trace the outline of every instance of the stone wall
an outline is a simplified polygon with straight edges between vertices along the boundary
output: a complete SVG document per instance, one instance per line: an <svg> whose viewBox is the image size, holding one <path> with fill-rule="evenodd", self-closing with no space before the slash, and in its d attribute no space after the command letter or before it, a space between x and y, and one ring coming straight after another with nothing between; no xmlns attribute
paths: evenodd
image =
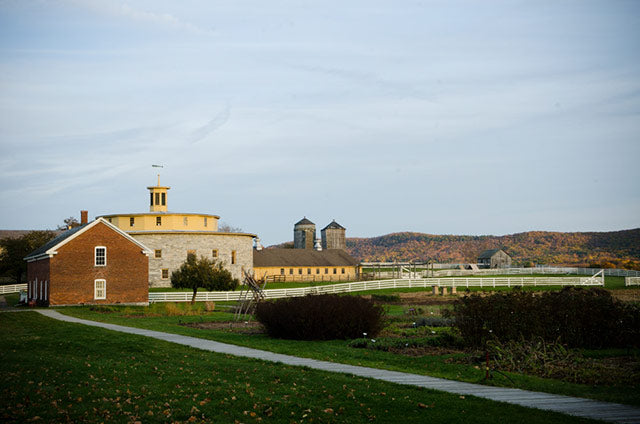
<svg viewBox="0 0 640 424"><path fill-rule="evenodd" d="M149 259L149 287L171 287L170 277L172 272L180 267L186 259L188 253L193 251L197 257L203 256L210 259L215 259L222 262L223 266L230 271L233 277L242 281L243 277L242 272L243 268L250 272L253 268L253 236L244 234L216 233L150 233L130 234L135 238L148 247L152 252ZM155 250L161 250L161 257L156 259ZM235 251L235 264L231 264L233 251ZM167 278L163 278L162 273L163 269L167 270ZM217 250L217 257L213 256L213 250Z"/></svg>

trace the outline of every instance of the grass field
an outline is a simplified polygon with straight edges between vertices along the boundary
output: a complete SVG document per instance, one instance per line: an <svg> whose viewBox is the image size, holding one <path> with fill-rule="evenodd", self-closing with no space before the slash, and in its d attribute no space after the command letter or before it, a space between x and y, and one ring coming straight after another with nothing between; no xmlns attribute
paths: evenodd
<svg viewBox="0 0 640 424"><path fill-rule="evenodd" d="M103 313L84 307L59 309L63 313L82 318L186 335L208 339L281 353L329 361L401 371L476 383L486 384L583 397L636 405L640 405L640 387L616 386L594 386L583 384L577 384L514 373L505 373L508 377L495 373L493 380L484 381L485 374L481 367L473 364L459 363L454 359L463 357L462 353L437 353L413 357L389 352L365 349L356 349L348 346L348 341L341 340L321 341L300 341L272 339L263 334L250 334L235 332L224 329L203 329L188 327L183 324L233 320L233 315L225 312L216 312L200 315L166 316L143 316L135 313L136 308L122 308L119 312ZM388 307L390 316L398 316L406 313L406 307L393 305ZM439 307L427 308L424 313L434 312Z"/></svg>
<svg viewBox="0 0 640 424"><path fill-rule="evenodd" d="M344 375L276 364L206 352L144 337L112 332L107 330L50 320L34 312L0 313L0 419L4 422L135 422L314 423L417 422L444 423L470 422L479 423L573 423L590 421L553 413L483 400L470 396L460 396Z"/></svg>

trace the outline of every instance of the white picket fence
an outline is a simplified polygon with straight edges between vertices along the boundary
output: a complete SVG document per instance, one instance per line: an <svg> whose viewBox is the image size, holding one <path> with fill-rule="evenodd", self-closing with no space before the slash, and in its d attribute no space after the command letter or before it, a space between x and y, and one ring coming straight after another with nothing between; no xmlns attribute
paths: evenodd
<svg viewBox="0 0 640 424"><path fill-rule="evenodd" d="M481 275L519 275L542 274L556 275L558 274L581 275L593 275L595 272L604 271L604 276L640 277L640 271L617 269L608 269L600 270L592 268L556 267L536 267L534 268L500 268L471 270L449 269L432 271L428 270L419 271L422 275L429 276L458 276Z"/></svg>
<svg viewBox="0 0 640 424"><path fill-rule="evenodd" d="M15 293L20 291L21 290L25 290L27 289L27 285L28 284L24 283L23 284L5 285L0 285L0 295L10 293Z"/></svg>
<svg viewBox="0 0 640 424"><path fill-rule="evenodd" d="M625 277L625 286L640 286L640 277Z"/></svg>
<svg viewBox="0 0 640 424"><path fill-rule="evenodd" d="M509 277L487 278L450 278L400 279L356 282L309 287L264 290L266 299L304 296L310 294L327 294L344 293L397 288L427 288L435 286L439 287L458 288L482 287L493 288L498 287L535 286L604 286L604 281L601 275L592 277ZM151 292L149 296L149 302L184 302L191 301L192 292ZM238 301L241 291L226 292L197 292L196 301Z"/></svg>

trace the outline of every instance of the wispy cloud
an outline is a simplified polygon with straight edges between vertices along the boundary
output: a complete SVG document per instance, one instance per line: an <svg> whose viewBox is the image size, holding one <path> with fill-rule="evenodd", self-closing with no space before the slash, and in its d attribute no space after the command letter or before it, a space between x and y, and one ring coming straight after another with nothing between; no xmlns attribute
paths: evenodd
<svg viewBox="0 0 640 424"><path fill-rule="evenodd" d="M217 114L208 123L201 127L195 130L186 138L189 143L196 143L204 139L219 128L223 126L230 118L231 106L227 103L224 108Z"/></svg>
<svg viewBox="0 0 640 424"><path fill-rule="evenodd" d="M150 23L167 28L186 31L201 35L213 35L217 32L212 28L205 28L188 21L181 19L170 13L142 10L132 7L125 3L99 0L82 1L72 0L67 0L71 3L79 7L88 8L97 12L128 19L134 21Z"/></svg>

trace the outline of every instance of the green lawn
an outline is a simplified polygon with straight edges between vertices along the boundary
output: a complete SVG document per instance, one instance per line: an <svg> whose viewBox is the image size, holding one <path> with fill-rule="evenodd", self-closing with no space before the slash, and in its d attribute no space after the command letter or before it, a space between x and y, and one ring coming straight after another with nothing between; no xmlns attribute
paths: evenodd
<svg viewBox="0 0 640 424"><path fill-rule="evenodd" d="M82 318L186 335L208 339L281 353L317 359L414 373L476 383L487 384L597 399L636 405L640 405L640 386L633 387L619 386L608 387L577 384L508 372L509 379L502 375L496 373L493 380L484 381L484 372L479 365L457 363L451 360L455 355L451 354L410 357L389 352L350 348L347 341L340 340L326 341L300 341L272 339L263 334L246 335L223 330L191 328L180 324L199 322L233 320L233 314L221 312L188 316L158 316L131 318L133 308L127 308L125 313L100 313L84 307L59 309L63 313ZM397 306L391 306L389 311L391 316L403 313Z"/></svg>
<svg viewBox="0 0 640 424"><path fill-rule="evenodd" d="M138 422L307 423L423 422L436 423L476 422L481 423L563 423L592 422L555 413L488 401L470 396L461 396L367 379L206 352L158 340L48 319L34 312L0 314L0 419L5 422Z"/></svg>

